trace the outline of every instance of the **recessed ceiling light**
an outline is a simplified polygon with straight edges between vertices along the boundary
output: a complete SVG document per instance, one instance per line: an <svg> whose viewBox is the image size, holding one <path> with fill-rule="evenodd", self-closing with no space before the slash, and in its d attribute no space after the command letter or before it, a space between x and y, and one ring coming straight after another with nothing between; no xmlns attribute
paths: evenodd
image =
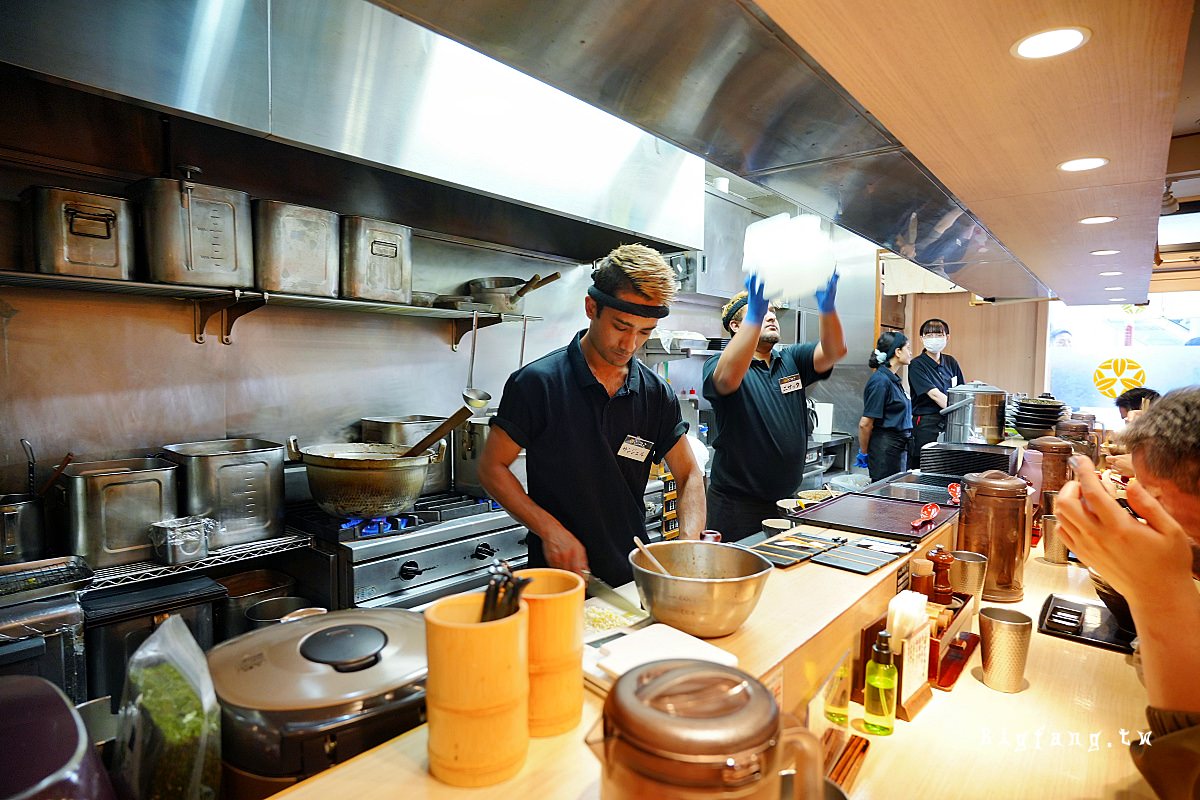
<svg viewBox="0 0 1200 800"><path fill-rule="evenodd" d="M1113 298L1109 298L1109 302L1125 302L1127 298L1119 297L1115 297Z"/></svg>
<svg viewBox="0 0 1200 800"><path fill-rule="evenodd" d="M1099 273L1100 276L1107 277L1118 276L1124 273L1120 271L1105 271Z"/></svg>
<svg viewBox="0 0 1200 800"><path fill-rule="evenodd" d="M1110 287L1104 287L1104 291L1120 291L1124 290L1124 287L1116 286L1112 286Z"/></svg>
<svg viewBox="0 0 1200 800"><path fill-rule="evenodd" d="M1024 38L1015 43L1009 51L1015 56L1028 59L1037 59L1057 56L1073 50L1084 44L1090 37L1092 31L1083 27L1066 27L1043 31Z"/></svg>
<svg viewBox="0 0 1200 800"><path fill-rule="evenodd" d="M1100 157L1088 157L1076 159L1066 161L1058 165L1058 169L1069 172L1084 171L1095 169L1106 165L1109 163L1108 159Z"/></svg>
<svg viewBox="0 0 1200 800"><path fill-rule="evenodd" d="M1119 218L1115 216L1093 216L1091 217L1087 217L1079 220L1080 223L1088 225L1109 223L1117 220Z"/></svg>
<svg viewBox="0 0 1200 800"><path fill-rule="evenodd" d="M1112 249L1103 249L1099 250L1091 251L1090 255L1099 256L1104 256L1113 255L1117 254L1121 252L1120 250Z"/></svg>

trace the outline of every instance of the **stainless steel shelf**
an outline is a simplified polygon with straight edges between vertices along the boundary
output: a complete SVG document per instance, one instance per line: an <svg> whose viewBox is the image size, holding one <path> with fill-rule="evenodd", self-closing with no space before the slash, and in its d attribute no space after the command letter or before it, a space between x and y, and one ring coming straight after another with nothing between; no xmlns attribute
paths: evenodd
<svg viewBox="0 0 1200 800"><path fill-rule="evenodd" d="M541 321L541 317L516 314L466 311L379 302L273 293L244 289L204 287L0 270L0 285L29 288L47 288L113 294L154 297L192 301L194 308L194 340L202 345L205 340L204 328L209 318L219 312L222 316L222 342L230 345L233 323L241 316L265 305L270 305L448 320L452 325L451 345L454 350L464 335L472 329L474 315L478 312L478 326L482 328L501 323L524 320Z"/></svg>
<svg viewBox="0 0 1200 800"><path fill-rule="evenodd" d="M140 562L132 564L97 569L88 590L118 586L201 570L206 568L307 547L313 542L310 535L294 535L227 547L204 559L186 564L168 566L150 562Z"/></svg>

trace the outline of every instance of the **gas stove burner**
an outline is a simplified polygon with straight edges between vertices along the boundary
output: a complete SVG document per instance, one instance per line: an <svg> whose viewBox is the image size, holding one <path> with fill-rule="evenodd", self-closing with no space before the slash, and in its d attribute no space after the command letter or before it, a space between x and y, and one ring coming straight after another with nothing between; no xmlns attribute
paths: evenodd
<svg viewBox="0 0 1200 800"><path fill-rule="evenodd" d="M351 531L357 538L366 538L404 532L419 525L421 520L413 514L408 514L390 517L379 517L367 519L357 518L352 518L340 524L339 531Z"/></svg>
<svg viewBox="0 0 1200 800"><path fill-rule="evenodd" d="M493 500L455 493L445 493L420 497L414 507L414 512L423 521L444 521L496 511L502 510L500 504Z"/></svg>

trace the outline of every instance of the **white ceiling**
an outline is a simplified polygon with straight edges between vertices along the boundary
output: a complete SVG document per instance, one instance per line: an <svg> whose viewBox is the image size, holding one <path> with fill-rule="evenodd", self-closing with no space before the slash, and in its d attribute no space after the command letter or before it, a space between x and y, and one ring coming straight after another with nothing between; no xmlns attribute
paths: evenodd
<svg viewBox="0 0 1200 800"><path fill-rule="evenodd" d="M1125 302L1144 302L1150 278L1164 178L1173 128L1189 133L1200 128L1200 78L1190 81L1177 108L1193 7L1191 0L1058 0L1009 0L985 3L938 0L900 4L863 0L756 0L758 6L896 137L1020 260L1070 304L1108 303L1114 279L1097 277L1100 271L1120 270ZM1080 49L1055 58L1033 61L1015 58L1009 48L1022 37L1050 28L1073 25L1090 28L1092 38ZM1055 168L1063 160L1094 155L1109 158L1108 166L1088 172L1066 173ZM1106 225L1083 226L1077 220L1092 215L1118 215L1119 220ZM1092 256L1090 250L1119 249L1118 255Z"/></svg>

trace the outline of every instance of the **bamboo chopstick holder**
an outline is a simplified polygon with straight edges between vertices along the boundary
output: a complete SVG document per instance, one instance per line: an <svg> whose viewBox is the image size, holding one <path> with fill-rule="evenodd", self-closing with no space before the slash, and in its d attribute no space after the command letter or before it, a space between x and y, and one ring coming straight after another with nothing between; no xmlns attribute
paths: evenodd
<svg viewBox="0 0 1200 800"><path fill-rule="evenodd" d="M848 789L850 782L857 774L871 742L864 737L851 734L850 739L834 767L829 777L836 783L844 789Z"/></svg>

